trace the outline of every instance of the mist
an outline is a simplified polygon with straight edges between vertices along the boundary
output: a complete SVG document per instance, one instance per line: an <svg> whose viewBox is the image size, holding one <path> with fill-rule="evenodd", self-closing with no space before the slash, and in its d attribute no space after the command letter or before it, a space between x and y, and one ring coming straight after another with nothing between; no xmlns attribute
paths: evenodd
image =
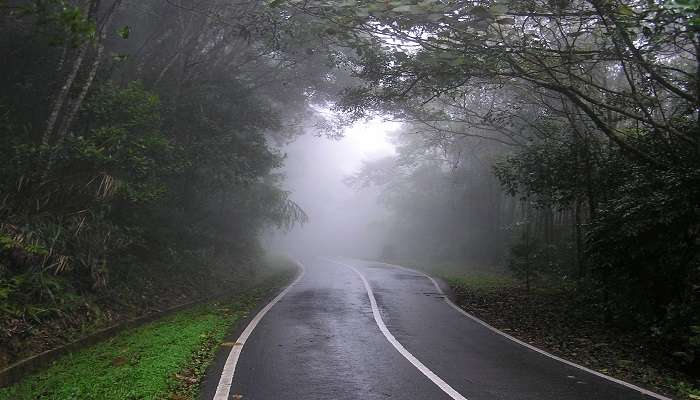
<svg viewBox="0 0 700 400"><path fill-rule="evenodd" d="M357 123L345 129L341 138L329 138L314 131L309 131L291 143L279 149L285 156L285 166L278 171L284 176L283 188L291 193L291 198L308 214L308 223L297 225L290 230L278 230L266 233L263 243L270 251L297 254L335 255L352 257L375 258L379 256L387 240L389 211L380 201L381 187L356 188L347 183L347 179L358 172L365 163L396 155L393 143L401 128L399 123L386 122L379 118Z"/></svg>
<svg viewBox="0 0 700 400"><path fill-rule="evenodd" d="M0 259L0 400L63 399L440 399L700 399L700 0L404 0L378 1L262 0L0 0Z"/></svg>

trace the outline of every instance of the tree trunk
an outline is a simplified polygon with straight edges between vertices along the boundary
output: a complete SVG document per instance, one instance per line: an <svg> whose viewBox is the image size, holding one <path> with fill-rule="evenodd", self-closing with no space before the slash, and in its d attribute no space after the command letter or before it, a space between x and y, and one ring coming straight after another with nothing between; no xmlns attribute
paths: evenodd
<svg viewBox="0 0 700 400"><path fill-rule="evenodd" d="M524 211L525 223L523 234L523 239L525 247L525 267L526 289L528 293L530 292L531 282L530 276L531 274L530 247L530 209L529 202L523 204Z"/></svg>
<svg viewBox="0 0 700 400"><path fill-rule="evenodd" d="M62 142L75 117L79 111L86 96L95 78L103 57L104 51L104 42L106 39L106 33L110 26L112 20L123 0L115 0L105 16L105 21L100 30L100 34L96 54L86 79L82 87L80 92L75 100L71 102L69 112L56 135L58 143Z"/></svg>
<svg viewBox="0 0 700 400"><path fill-rule="evenodd" d="M72 67L68 75L55 100L48 118L45 131L42 137L42 144L46 145L50 144L56 124L59 119L60 115L82 65L88 50L90 42L87 40L80 46ZM92 19L97 11L99 0L90 0L87 6L87 15L88 19Z"/></svg>
<svg viewBox="0 0 700 400"><path fill-rule="evenodd" d="M48 119L46 128L42 137L42 144L47 145L50 143L55 126L65 102L76 78L83 62L89 46L88 42L81 45L75 60L74 60L72 69L66 79L66 80L54 102L51 112Z"/></svg>
<svg viewBox="0 0 700 400"><path fill-rule="evenodd" d="M576 249L575 250L575 259L578 272L578 277L581 281L587 274L585 263L583 259L583 251L582 224L581 218L582 204L582 200L579 198L576 199L574 214L574 229Z"/></svg>

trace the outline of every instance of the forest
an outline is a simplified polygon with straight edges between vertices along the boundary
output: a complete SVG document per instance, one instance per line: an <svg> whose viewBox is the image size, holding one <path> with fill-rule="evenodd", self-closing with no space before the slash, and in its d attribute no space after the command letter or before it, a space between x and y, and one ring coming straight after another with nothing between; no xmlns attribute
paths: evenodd
<svg viewBox="0 0 700 400"><path fill-rule="evenodd" d="M354 14L353 27L376 40L375 46L361 47L357 72L369 84L348 90L337 107L354 116L379 111L405 122L405 134L398 139L398 155L368 163L347 181L356 187L379 185L383 191L382 199L393 212L392 239L385 249L390 258L508 268L526 286L566 285L609 324L654 338L657 347L672 344L672 363L697 375L700 365L700 219L700 130L698 124L698 4L691 2L649 2L583 1L544 2L496 1L465 8L462 3L405 2L389 10L369 3L358 11L346 6L342 19Z"/></svg>
<svg viewBox="0 0 700 400"><path fill-rule="evenodd" d="M214 273L235 263L250 264L260 252L256 237L264 226L287 226L304 221L306 215L279 186L280 177L274 173L285 157L272 145L293 139L307 124L314 124L309 106L334 93L329 54L307 47L316 34L303 19L291 20L255 2L232 5L216 0L194 9L187 2L57 1L2 2L2 51L0 111L0 300L3 358L24 348L24 341L36 327L58 319L57 331L102 320L116 302L134 303L133 294L156 285L164 277L183 282L199 280L198 286L236 278ZM169 289L156 287L153 294Z"/></svg>
<svg viewBox="0 0 700 400"><path fill-rule="evenodd" d="M284 186L285 145L308 133L335 139L352 123L378 117L403 124L395 139L396 155L368 161L345 181L353 188L379 187L383 206L390 212L382 259L505 270L528 289L559 285L587 303L607 326L649 337L665 350L666 362L697 381L700 371L700 0L407 0L367 1L271 0L0 0L0 295L0 369L37 350L44 350L137 309L201 297L248 278L263 255L260 235L271 229L285 230L308 221L309 216Z"/></svg>

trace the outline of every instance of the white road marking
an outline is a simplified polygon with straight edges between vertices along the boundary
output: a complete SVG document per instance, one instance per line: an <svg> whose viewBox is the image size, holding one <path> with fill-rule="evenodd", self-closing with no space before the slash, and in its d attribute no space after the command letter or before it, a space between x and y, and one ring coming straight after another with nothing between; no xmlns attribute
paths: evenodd
<svg viewBox="0 0 700 400"><path fill-rule="evenodd" d="M439 377L413 355L393 336L386 326L382 318L375 298L373 292L369 283L361 272L353 266L327 258L327 260L346 267L354 271L361 279L364 285L368 295L374 319L380 330L392 346L424 375L454 400L468 400L459 393L443 380Z"/></svg>
<svg viewBox="0 0 700 400"><path fill-rule="evenodd" d="M232 348L228 356L222 371L220 379L213 400L226 400L228 399L237 363L245 343L255 328L265 315L276 303L280 301L283 296L304 276L305 270L301 262L295 261L301 270L299 276L286 288L280 293L257 314L241 334Z"/></svg>
<svg viewBox="0 0 700 400"><path fill-rule="evenodd" d="M478 323L488 329L514 342L540 354L578 369L623 386L636 391L644 395L661 400L672 400L672 399L632 384L604 374L567 360L547 352L532 345L522 341L506 333L501 331L478 318L470 314L450 300L434 278L425 273L398 265L379 262L374 262L377 263L409 271L423 276L427 278L431 281L443 298L446 303L461 314Z"/></svg>

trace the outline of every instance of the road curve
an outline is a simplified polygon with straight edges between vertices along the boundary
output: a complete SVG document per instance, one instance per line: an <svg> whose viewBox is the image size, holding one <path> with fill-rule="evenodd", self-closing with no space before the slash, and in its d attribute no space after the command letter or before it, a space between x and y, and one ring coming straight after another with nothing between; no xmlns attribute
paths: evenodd
<svg viewBox="0 0 700 400"><path fill-rule="evenodd" d="M420 273L379 263L353 260L316 259L304 260L305 275L262 319L248 338L238 360L228 398L248 400L384 399L487 400L639 400L653 397L549 358L501 336L459 313L447 304L430 279ZM208 372L202 387L202 399L210 400L214 397L228 352L224 349Z"/></svg>

